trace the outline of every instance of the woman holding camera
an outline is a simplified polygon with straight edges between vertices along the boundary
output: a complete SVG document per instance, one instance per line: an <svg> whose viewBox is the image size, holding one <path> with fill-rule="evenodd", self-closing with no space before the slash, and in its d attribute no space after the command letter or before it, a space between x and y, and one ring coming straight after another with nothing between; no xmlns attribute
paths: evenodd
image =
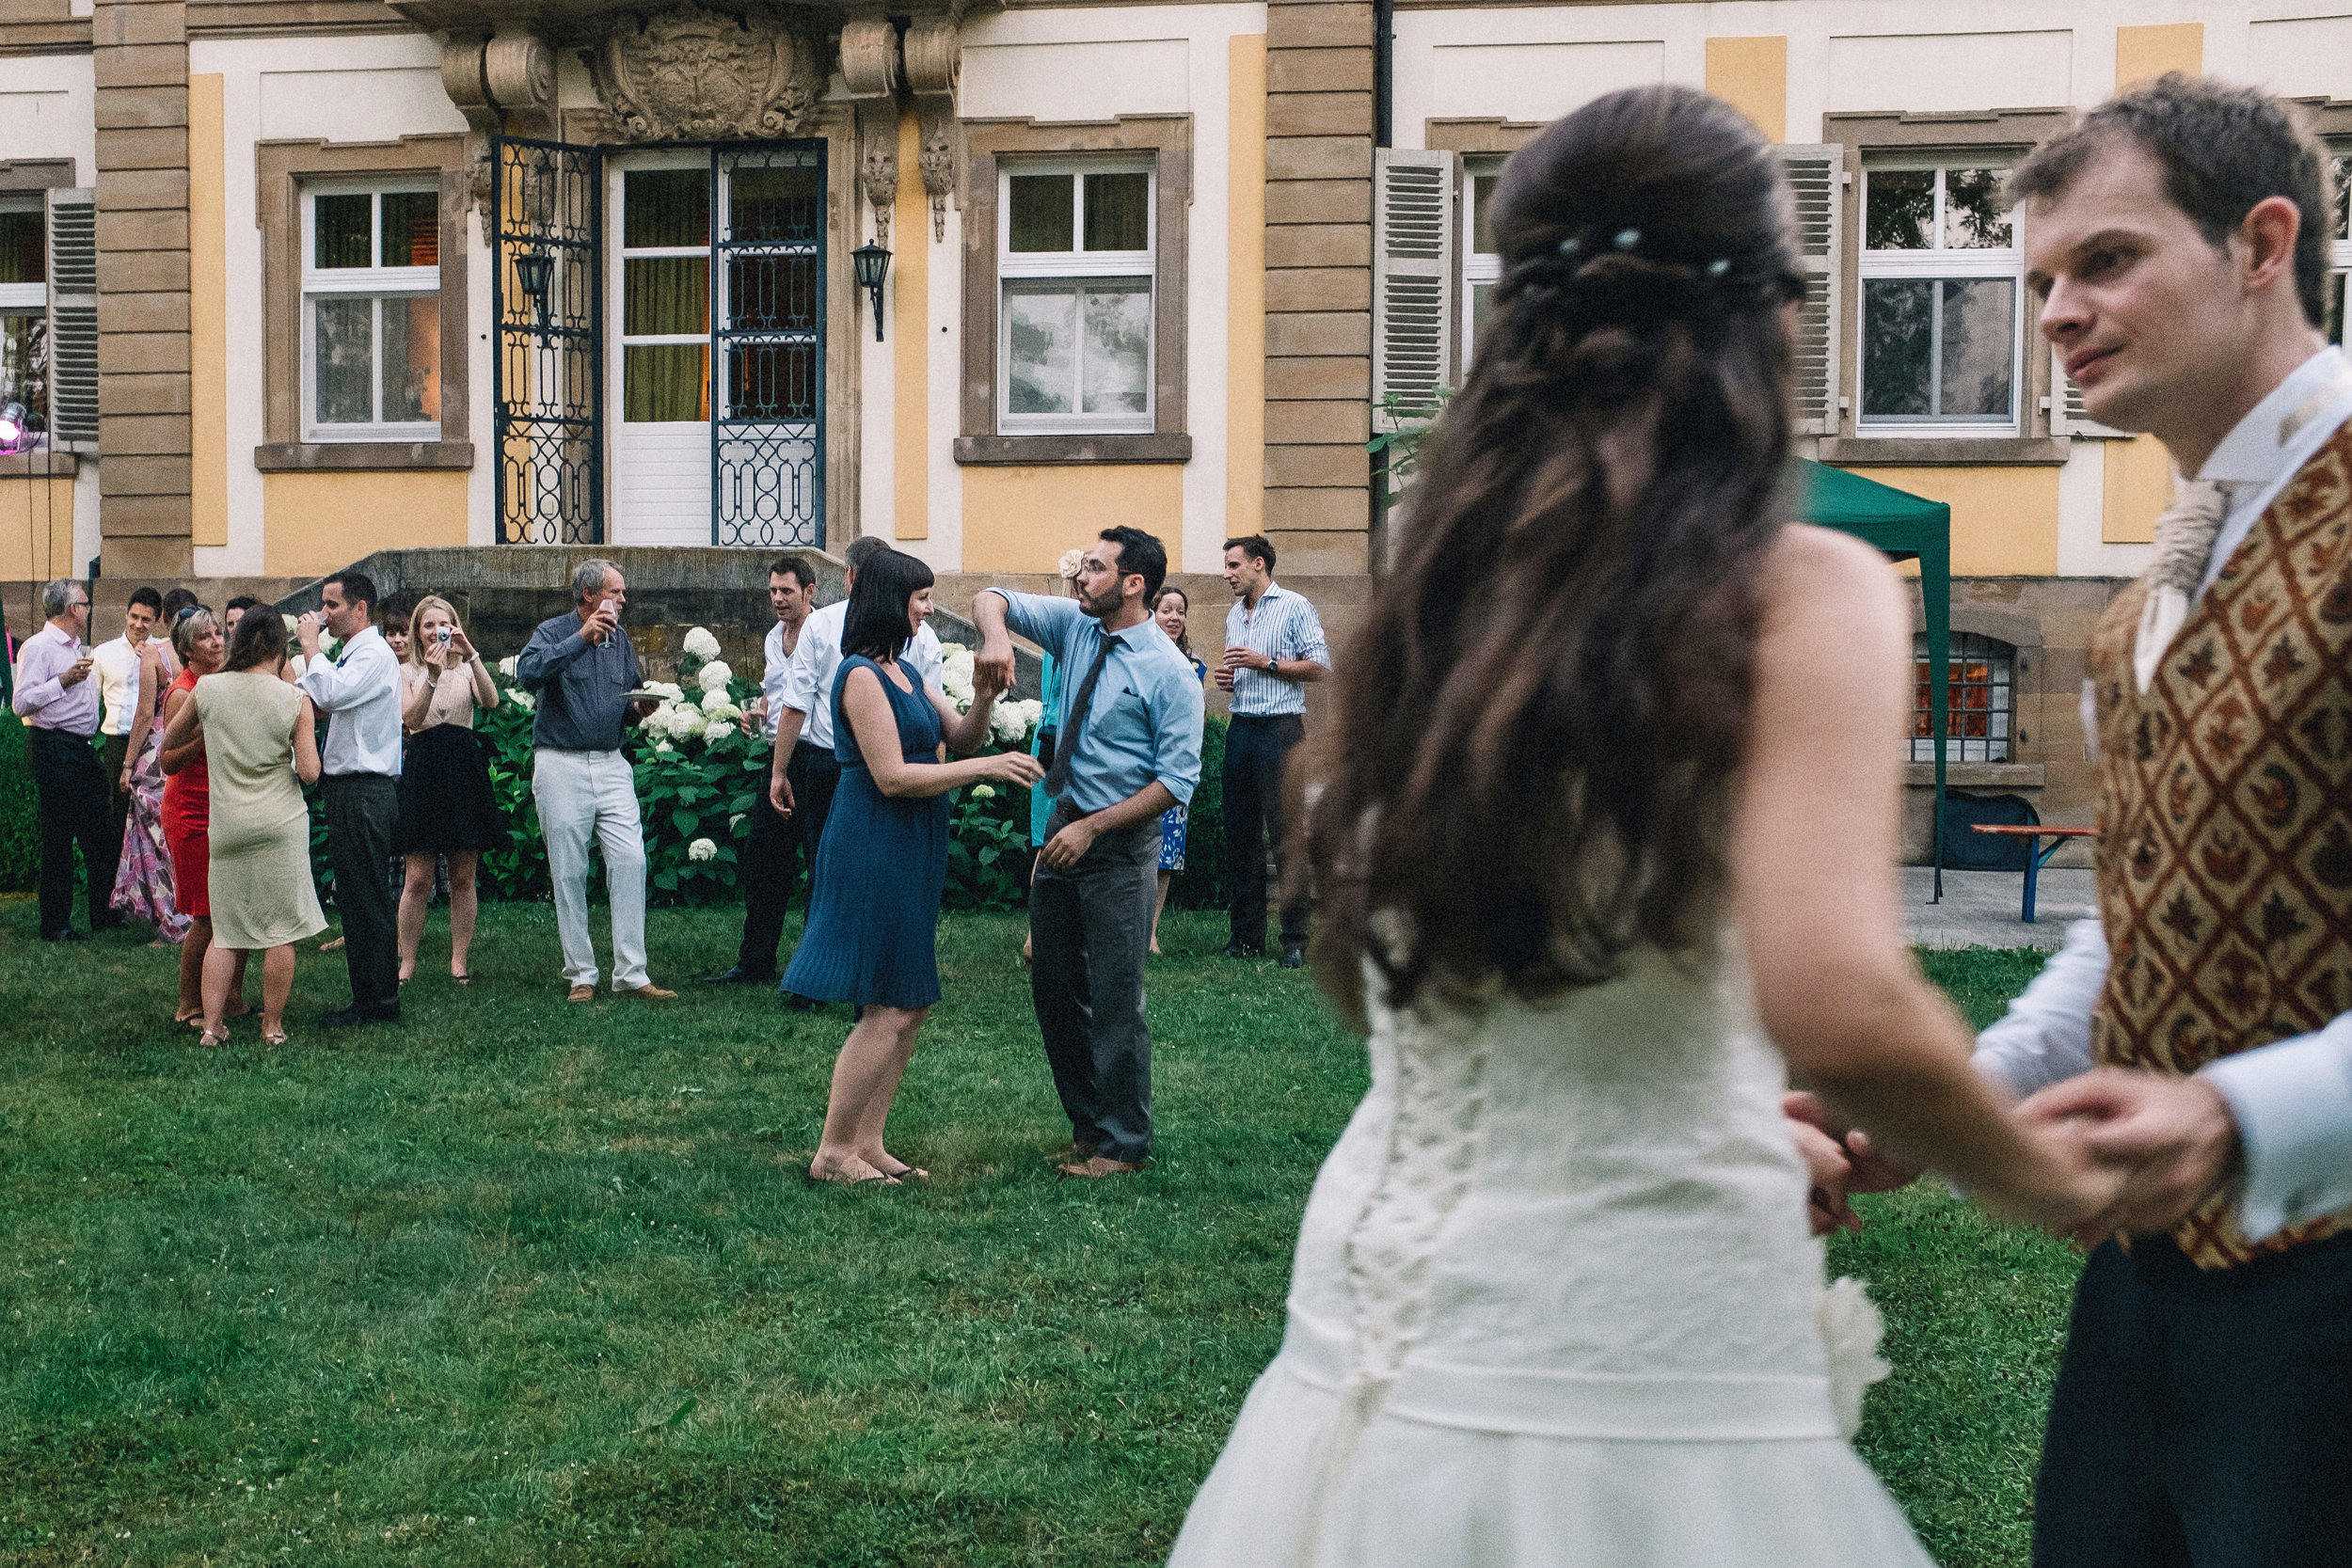
<svg viewBox="0 0 2352 1568"><path fill-rule="evenodd" d="M481 851L504 840L482 748L473 728L476 713L498 704L497 689L447 599L428 594L411 611L407 656L403 667L403 711L405 738L395 843L405 859L405 877L398 914L399 981L405 983L413 974L440 856L448 858L452 939L451 974L461 985L469 984L469 955L477 911L476 878Z"/></svg>

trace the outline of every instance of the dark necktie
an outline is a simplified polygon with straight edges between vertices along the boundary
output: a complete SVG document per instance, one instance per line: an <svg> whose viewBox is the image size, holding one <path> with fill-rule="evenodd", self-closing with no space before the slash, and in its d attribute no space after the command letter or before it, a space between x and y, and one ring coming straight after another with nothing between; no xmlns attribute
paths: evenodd
<svg viewBox="0 0 2352 1568"><path fill-rule="evenodd" d="M1122 644L1120 638L1104 634L1098 654L1076 690L1075 697L1064 718L1057 742L1055 760L1043 783L1048 794L1059 798L1068 784L1072 763L1080 743L1094 689L1114 649Z"/></svg>

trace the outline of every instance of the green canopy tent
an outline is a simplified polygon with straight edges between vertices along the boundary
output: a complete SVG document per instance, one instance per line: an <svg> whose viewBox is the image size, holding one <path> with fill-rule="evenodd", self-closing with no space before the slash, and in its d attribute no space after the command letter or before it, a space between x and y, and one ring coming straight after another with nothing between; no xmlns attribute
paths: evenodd
<svg viewBox="0 0 2352 1568"><path fill-rule="evenodd" d="M1799 519L1853 534L1895 560L1916 559L1920 564L1925 616L1934 768L1934 797L1931 831L1935 900L1940 902L1944 818L1946 803L1948 701L1950 572L1950 508L1853 473L1803 459L1793 461L1791 514Z"/></svg>

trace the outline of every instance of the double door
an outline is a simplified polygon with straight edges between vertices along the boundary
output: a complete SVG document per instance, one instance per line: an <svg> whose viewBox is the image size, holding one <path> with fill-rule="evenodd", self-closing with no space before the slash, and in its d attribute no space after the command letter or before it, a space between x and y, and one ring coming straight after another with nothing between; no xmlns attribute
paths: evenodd
<svg viewBox="0 0 2352 1568"><path fill-rule="evenodd" d="M501 166L538 172L550 189L533 202L520 182L498 215L500 536L503 542L811 546L823 543L825 215L823 143L799 141L603 153L552 144L501 143Z"/></svg>

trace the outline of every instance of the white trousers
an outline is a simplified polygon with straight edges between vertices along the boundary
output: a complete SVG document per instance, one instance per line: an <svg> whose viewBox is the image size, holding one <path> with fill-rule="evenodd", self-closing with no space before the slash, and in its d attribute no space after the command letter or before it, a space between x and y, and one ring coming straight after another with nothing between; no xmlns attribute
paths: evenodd
<svg viewBox="0 0 2352 1568"><path fill-rule="evenodd" d="M548 851L567 983L595 986L599 973L590 931L586 886L591 838L602 848L610 888L614 991L628 990L649 983L644 947L645 855L632 766L623 751L563 752L541 749L534 752L533 794Z"/></svg>

